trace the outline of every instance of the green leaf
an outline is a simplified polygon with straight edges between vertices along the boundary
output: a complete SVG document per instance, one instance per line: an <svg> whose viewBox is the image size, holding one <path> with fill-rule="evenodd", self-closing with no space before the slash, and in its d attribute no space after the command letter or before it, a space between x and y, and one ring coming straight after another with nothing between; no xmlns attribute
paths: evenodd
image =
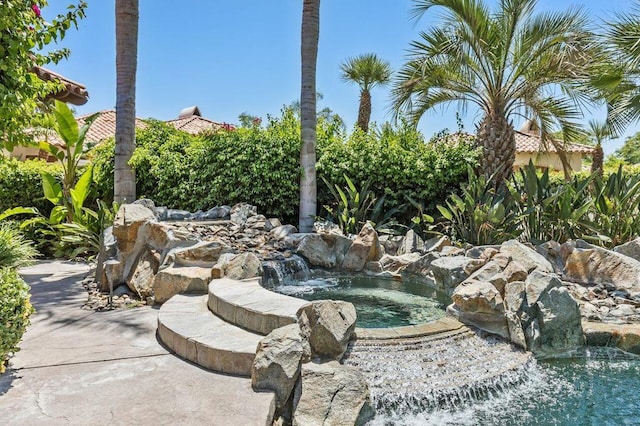
<svg viewBox="0 0 640 426"><path fill-rule="evenodd" d="M38 216L39 212L36 208L32 207L16 207L14 208L8 209L4 211L0 214L0 220L3 220L7 218L15 215L26 214L34 214Z"/></svg>
<svg viewBox="0 0 640 426"><path fill-rule="evenodd" d="M62 189L60 184L50 173L42 171L41 175L42 179L43 190L45 198L53 204L58 205L62 198Z"/></svg>
<svg viewBox="0 0 640 426"><path fill-rule="evenodd" d="M53 113L56 119L56 130L58 134L70 150L74 150L78 141L79 132L78 131L78 125L71 110L66 103L55 100L55 107Z"/></svg>

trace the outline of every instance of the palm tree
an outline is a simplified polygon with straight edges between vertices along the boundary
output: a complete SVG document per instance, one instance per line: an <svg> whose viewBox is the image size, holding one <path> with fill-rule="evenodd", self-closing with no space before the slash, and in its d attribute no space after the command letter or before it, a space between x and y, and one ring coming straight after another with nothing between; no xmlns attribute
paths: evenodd
<svg viewBox="0 0 640 426"><path fill-rule="evenodd" d="M616 21L608 23L607 42L613 59L604 65L604 69L596 80L596 86L603 91L609 103L608 123L613 126L617 133L621 133L630 124L640 119L640 1L636 1L631 14L619 14Z"/></svg>
<svg viewBox="0 0 640 426"><path fill-rule="evenodd" d="M589 135L596 143L595 149L592 160L591 173L601 176L603 175L604 153L602 147L602 142L612 136L611 128L608 126L606 122L602 123L591 119L588 124L589 126Z"/></svg>
<svg viewBox="0 0 640 426"><path fill-rule="evenodd" d="M304 0L303 5L301 36L301 95L300 99L301 119L301 147L300 162L302 169L300 185L299 232L311 232L317 211L316 155L316 126L317 122L316 109L316 68L319 34L319 18L320 0Z"/></svg>
<svg viewBox="0 0 640 426"><path fill-rule="evenodd" d="M119 203L128 202L133 202L136 198L135 174L129 162L135 148L135 101L137 58L138 26L139 11L138 0L116 0L115 5L116 29L116 117L114 183L114 200Z"/></svg>
<svg viewBox="0 0 640 426"><path fill-rule="evenodd" d="M408 60L399 73L393 91L394 105L397 115L405 111L416 124L426 111L452 103L458 103L465 109L470 102L479 108L483 118L477 126L477 141L483 152L483 168L486 176L494 174L495 185L511 176L515 153L515 137L512 118L518 116L531 118L537 125L544 143L558 144L550 136L553 127L560 127L566 141L574 140L580 134L578 121L581 117L580 104L588 99L586 86L582 83L588 80L589 66L597 50L592 35L587 29L588 20L580 9L533 15L537 0L501 0L497 11L491 13L482 0L414 0L413 14L417 19L434 6L445 10L444 24L421 33L421 40L412 42Z"/></svg>
<svg viewBox="0 0 640 426"><path fill-rule="evenodd" d="M371 114L371 97L370 90L374 87L378 85L382 86L387 84L391 77L391 68L389 63L378 58L376 54L370 53L347 59L341 66L343 82L354 82L360 86L360 100L357 125L365 132L367 132Z"/></svg>

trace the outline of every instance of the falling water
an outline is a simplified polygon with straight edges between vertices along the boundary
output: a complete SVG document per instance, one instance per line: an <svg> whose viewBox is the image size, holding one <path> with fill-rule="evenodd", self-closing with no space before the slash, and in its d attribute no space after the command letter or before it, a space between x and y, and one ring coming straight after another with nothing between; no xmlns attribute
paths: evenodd
<svg viewBox="0 0 640 426"><path fill-rule="evenodd" d="M292 281L305 281L310 279L311 273L309 268L304 259L296 255L290 257L282 260L272 260L264 261L262 264L264 270L263 285L268 288L271 288L285 284Z"/></svg>

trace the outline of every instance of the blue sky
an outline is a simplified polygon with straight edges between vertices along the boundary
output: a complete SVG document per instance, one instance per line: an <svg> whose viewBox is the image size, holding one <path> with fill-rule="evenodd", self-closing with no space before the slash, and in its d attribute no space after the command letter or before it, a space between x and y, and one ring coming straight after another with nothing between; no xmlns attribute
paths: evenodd
<svg viewBox="0 0 640 426"><path fill-rule="evenodd" d="M302 0L247 0L243 1L215 0L140 0L140 13L137 91L137 116L164 119L176 118L183 107L198 105L203 115L217 121L236 123L238 115L244 112L263 117L278 114L282 106L298 99L300 90L300 32ZM407 48L419 32L438 22L439 16L435 9L416 23L409 19L411 0L322 0L317 78L317 89L324 97L319 106L330 108L342 116L350 129L357 119L359 89L340 80L339 66L347 57L372 52L389 61L396 71L402 66ZM70 30L61 45L72 50L70 58L51 68L87 86L90 94L89 103L76 109L80 114L115 108L115 43L114 0L88 0L87 19L80 22L78 31ZM606 19L632 8L632 0L590 0L578 1L538 0L539 11L566 9L572 5L581 6L593 17ZM426 114L418 126L427 137L445 128L456 130L455 107ZM373 120L379 123L389 119L389 88L378 88L373 91ZM51 0L43 12L45 20L62 11L73 0ZM634 125L622 138L608 142L604 147L607 154L622 146L625 136L640 132L640 125ZM462 117L466 131L473 131L479 118L472 110ZM603 115L598 111L585 112L587 117Z"/></svg>

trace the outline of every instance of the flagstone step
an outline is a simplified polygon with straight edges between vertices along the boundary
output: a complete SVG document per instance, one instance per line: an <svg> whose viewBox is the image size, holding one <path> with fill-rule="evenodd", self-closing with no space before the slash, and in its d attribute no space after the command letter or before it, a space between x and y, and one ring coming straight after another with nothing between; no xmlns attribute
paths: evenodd
<svg viewBox="0 0 640 426"><path fill-rule="evenodd" d="M224 278L212 280L209 286L208 306L211 312L230 323L255 333L266 335L276 328L297 322L296 312L308 302L304 300L276 293L263 288L258 280L239 281Z"/></svg>
<svg viewBox="0 0 640 426"><path fill-rule="evenodd" d="M162 343L179 356L207 369L222 373L241 376L250 376L258 342L264 337L233 325L212 313L207 306L208 295L191 295L185 294L174 296L161 306L158 316L158 336Z"/></svg>

